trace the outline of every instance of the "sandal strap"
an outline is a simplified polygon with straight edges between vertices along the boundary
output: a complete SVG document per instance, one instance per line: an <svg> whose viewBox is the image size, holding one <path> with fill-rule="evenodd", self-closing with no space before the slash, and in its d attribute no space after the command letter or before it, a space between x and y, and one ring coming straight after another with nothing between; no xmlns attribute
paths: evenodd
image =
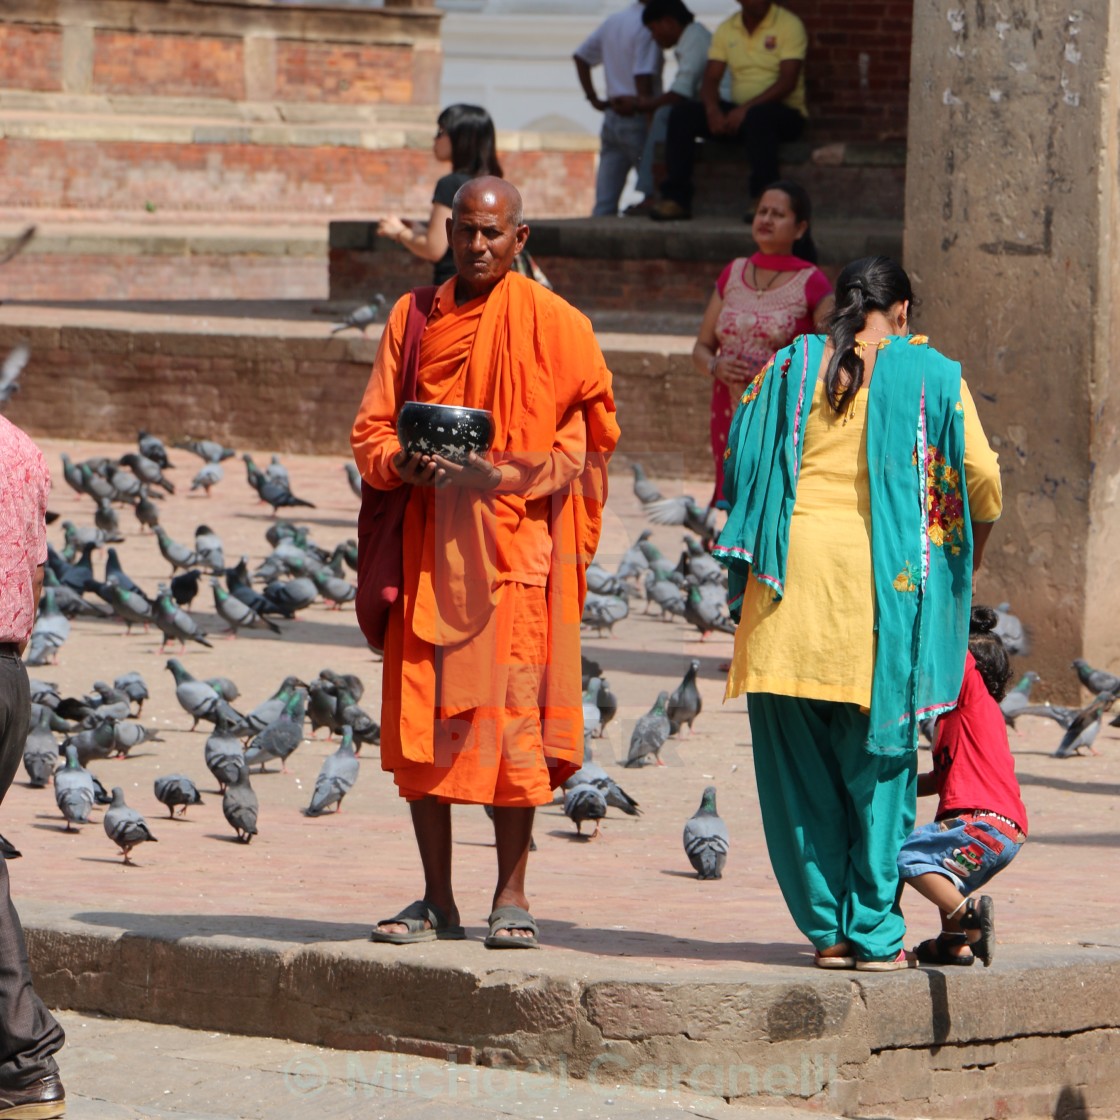
<svg viewBox="0 0 1120 1120"><path fill-rule="evenodd" d="M488 921L489 930L491 934L506 930L526 930L537 936L539 932L536 922L528 911L520 907L514 906L497 907L490 915Z"/></svg>
<svg viewBox="0 0 1120 1120"><path fill-rule="evenodd" d="M438 907L423 900L416 900L404 909L396 916L378 921L376 925L400 924L404 925L409 933L422 932L429 923L432 930L442 930L446 925L446 917Z"/></svg>

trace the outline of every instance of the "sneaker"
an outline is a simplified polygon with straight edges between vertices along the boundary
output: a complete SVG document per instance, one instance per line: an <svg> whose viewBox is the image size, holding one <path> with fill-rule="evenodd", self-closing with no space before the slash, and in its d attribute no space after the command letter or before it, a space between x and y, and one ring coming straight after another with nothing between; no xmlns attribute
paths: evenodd
<svg viewBox="0 0 1120 1120"><path fill-rule="evenodd" d="M65 1115L65 1092L59 1076L53 1073L21 1089L10 1089L0 1088L0 1120L53 1120Z"/></svg>
<svg viewBox="0 0 1120 1120"><path fill-rule="evenodd" d="M673 200L669 199L664 199L654 205L649 212L649 217L655 221L675 221L692 219L690 210Z"/></svg>
<svg viewBox="0 0 1120 1120"><path fill-rule="evenodd" d="M856 970L871 972L886 972L913 968L917 968L917 961L908 954L905 949L901 949L895 958L887 960L857 960L855 965Z"/></svg>

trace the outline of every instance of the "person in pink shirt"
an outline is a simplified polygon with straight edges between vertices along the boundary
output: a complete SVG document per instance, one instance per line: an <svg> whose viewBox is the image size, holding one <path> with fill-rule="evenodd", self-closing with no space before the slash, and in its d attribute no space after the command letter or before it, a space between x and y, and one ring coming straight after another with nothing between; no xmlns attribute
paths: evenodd
<svg viewBox="0 0 1120 1120"><path fill-rule="evenodd" d="M933 753L934 770L918 777L917 795L939 794L936 820L915 830L903 845L898 862L901 879L937 906L941 914L942 934L917 945L913 952L920 964L971 965L975 958L990 966L995 948L994 904L990 896L972 894L1011 862L1027 839L1027 816L1016 778L1004 718L999 705L1011 676L1007 653L994 630L998 617L989 607L972 608L969 645L961 690L956 708L939 719Z"/></svg>
<svg viewBox="0 0 1120 1120"><path fill-rule="evenodd" d="M21 657L31 633L42 584L47 551L45 513L51 478L40 450L21 430L0 416L0 686L0 802L7 793L22 756L30 719L29 681ZM35 1117L43 1120L64 1115L65 1095L54 1054L65 1044L64 1032L33 989L23 931L11 898L6 860L0 859L0 1117Z"/></svg>

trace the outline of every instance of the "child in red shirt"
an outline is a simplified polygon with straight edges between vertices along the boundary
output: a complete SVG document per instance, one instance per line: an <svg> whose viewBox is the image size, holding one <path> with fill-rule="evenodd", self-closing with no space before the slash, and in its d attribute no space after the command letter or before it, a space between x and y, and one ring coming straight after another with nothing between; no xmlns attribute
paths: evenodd
<svg viewBox="0 0 1120 1120"><path fill-rule="evenodd" d="M899 857L900 877L941 910L942 934L915 947L917 961L930 964L971 965L977 957L988 967L995 948L994 905L990 896L970 897L1014 858L1026 840L1027 818L1016 778L1004 720L999 705L1011 676L1007 654L999 637L992 632L998 618L990 608L977 607L972 610L969 645L958 706L939 720L933 754L934 770L918 777L918 795L939 794L936 821L915 830L904 844Z"/></svg>

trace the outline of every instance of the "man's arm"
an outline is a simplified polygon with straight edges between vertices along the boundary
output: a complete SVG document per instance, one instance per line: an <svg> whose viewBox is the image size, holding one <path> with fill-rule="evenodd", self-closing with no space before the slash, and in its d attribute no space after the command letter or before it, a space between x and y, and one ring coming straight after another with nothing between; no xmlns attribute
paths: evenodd
<svg viewBox="0 0 1120 1120"><path fill-rule="evenodd" d="M33 577L32 590L32 594L33 604L31 621L33 626L38 609L38 606L41 598L44 579L44 574L45 564L40 564L36 569ZM29 637L20 644L19 650L20 656L22 656L29 642Z"/></svg>
<svg viewBox="0 0 1120 1120"><path fill-rule="evenodd" d="M734 131L739 128L749 110L756 105L783 100L793 92L797 84L802 65L801 60L792 59L780 62L778 78L772 85L751 99L736 107L728 116Z"/></svg>
<svg viewBox="0 0 1120 1120"><path fill-rule="evenodd" d="M608 108L608 103L598 96L592 79L591 65L578 54L573 56L579 81L587 99L595 109L601 112Z"/></svg>
<svg viewBox="0 0 1120 1120"><path fill-rule="evenodd" d="M727 66L726 61L709 59L705 67L701 84L700 99L705 107L709 129L716 135L722 134L726 129L726 118L720 106L719 88Z"/></svg>

